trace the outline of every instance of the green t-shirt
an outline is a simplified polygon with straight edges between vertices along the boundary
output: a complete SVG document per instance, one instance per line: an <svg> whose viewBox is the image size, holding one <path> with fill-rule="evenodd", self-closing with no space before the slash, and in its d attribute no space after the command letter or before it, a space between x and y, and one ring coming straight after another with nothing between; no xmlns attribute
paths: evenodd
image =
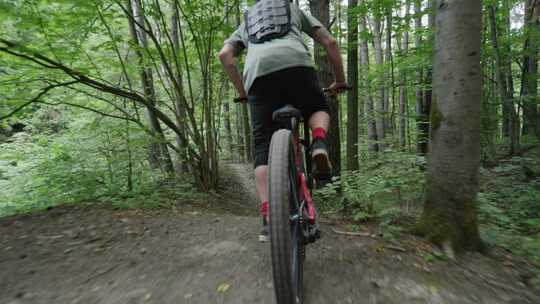
<svg viewBox="0 0 540 304"><path fill-rule="evenodd" d="M224 43L234 46L237 56L243 49L248 48L243 74L244 86L247 93L255 79L286 68L304 66L309 67L313 66L309 49L302 36L302 31L311 36L315 30L323 26L319 21L309 14L304 12L295 4L291 2L291 20L292 26L290 31L285 36L262 43L256 44L250 43L243 21L237 29Z"/></svg>

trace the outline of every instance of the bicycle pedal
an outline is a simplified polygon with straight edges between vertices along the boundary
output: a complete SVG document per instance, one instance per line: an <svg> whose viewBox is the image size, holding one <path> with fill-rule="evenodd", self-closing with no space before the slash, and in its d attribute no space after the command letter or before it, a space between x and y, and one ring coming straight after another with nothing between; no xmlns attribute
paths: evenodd
<svg viewBox="0 0 540 304"><path fill-rule="evenodd" d="M321 234L322 234L321 230L318 225L313 225L312 227L311 225L308 231L308 235L306 239L306 244L313 243L319 239L321 238Z"/></svg>

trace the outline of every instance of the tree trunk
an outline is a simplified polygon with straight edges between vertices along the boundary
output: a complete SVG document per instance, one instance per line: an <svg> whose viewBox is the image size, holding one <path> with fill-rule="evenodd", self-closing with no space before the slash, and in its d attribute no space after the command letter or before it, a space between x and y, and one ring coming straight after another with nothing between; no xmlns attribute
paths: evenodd
<svg viewBox="0 0 540 304"><path fill-rule="evenodd" d="M483 249L476 220L476 197L478 189L478 178L480 159L480 123L482 92L482 71L480 63L481 49L482 9L481 0L437 0L434 69L434 94L431 119L430 149L428 159L426 192L424 199L424 210L417 228L433 242L446 248L458 251Z"/></svg>
<svg viewBox="0 0 540 304"><path fill-rule="evenodd" d="M491 28L491 34L497 70L497 78L498 86L504 106L508 114L509 122L508 124L510 139L508 150L509 155L514 155L520 151L519 143L519 119L514 108L513 94L511 90L508 86L508 82L507 69L503 61L500 50L498 40L498 34L496 20L495 10L493 6L489 4L488 9Z"/></svg>
<svg viewBox="0 0 540 304"><path fill-rule="evenodd" d="M406 146L407 114L407 105L408 101L407 96L407 88L406 90L407 77L405 73L401 71L401 83L399 95L399 111L400 115L399 124L399 137L400 147L402 151L406 150ZM408 26L407 26L403 35L403 47L402 56L406 58L408 54L409 42L409 35ZM409 17L409 4L406 5L405 19L408 23Z"/></svg>
<svg viewBox="0 0 540 304"><path fill-rule="evenodd" d="M385 121L385 105L386 101L385 80L385 74L383 65L384 61L382 45L382 40L381 17L376 15L373 18L373 34L374 42L375 59L377 66L378 73L377 74L377 85L379 86L377 102L376 120L377 130L377 136L379 148L379 152L384 150L385 142L384 144L386 130Z"/></svg>
<svg viewBox="0 0 540 304"><path fill-rule="evenodd" d="M236 152L238 158L238 162L242 162L246 161L245 157L244 140L243 126L241 105L237 104L236 105L236 116L235 122L236 130L236 139L237 137L236 146Z"/></svg>
<svg viewBox="0 0 540 304"><path fill-rule="evenodd" d="M241 108L242 121L243 141L244 148L243 149L244 153L244 158L246 162L250 162L254 159L253 158L251 139L252 134L251 127L249 117L249 113L247 105L247 103L242 103Z"/></svg>
<svg viewBox="0 0 540 304"><path fill-rule="evenodd" d="M421 110L421 116L422 122L420 126L422 135L425 140L422 145L421 150L422 154L428 153L429 148L428 144L428 140L430 131L430 122L429 120L431 111L432 99L432 80L433 68L428 66L425 77L424 82L423 100ZM430 32L429 41L432 45L434 39L433 35L434 27L434 11L432 5L434 1L430 0L428 3L428 27ZM430 57L433 57L433 54L430 54Z"/></svg>
<svg viewBox="0 0 540 304"><path fill-rule="evenodd" d="M353 89L348 93L347 104L347 170L352 171L359 169L358 140L358 62L358 22L357 13L353 12L352 9L356 8L359 0L349 0L347 16L348 20L348 38L347 61L348 68L347 69L348 83Z"/></svg>
<svg viewBox="0 0 540 304"><path fill-rule="evenodd" d="M186 115L185 104L187 104L183 88L183 80L180 59L179 61L180 55L179 24L179 13L175 1L171 5L171 9L173 13L171 17L171 36L173 51L175 55L173 57L175 61L176 73L176 80L180 87L180 92L175 91L174 100L176 124L182 132L181 134L176 134L176 139L178 147L178 166L181 172L187 172L189 167L188 165L187 148L187 138L185 133L186 125L185 118L186 120Z"/></svg>
<svg viewBox="0 0 540 304"><path fill-rule="evenodd" d="M339 105L337 99L333 97L329 97L328 102L330 110L330 128L328 132L328 142L330 158L333 168L333 176L340 176L341 172L341 148L339 122ZM318 75L321 86L328 87L334 80L333 69L328 57L325 52L323 47L317 43L315 43L315 63L318 68ZM316 18L326 27L328 27L330 23L329 8L329 0L313 0L309 1L311 14Z"/></svg>
<svg viewBox="0 0 540 304"><path fill-rule="evenodd" d="M538 99L537 95L538 87L538 49L539 19L538 12L540 8L535 9L536 0L528 0L525 6L524 23L525 39L524 50L522 83L523 111L524 116L523 127L523 135L534 135L540 138L540 123L538 113Z"/></svg>
<svg viewBox="0 0 540 304"><path fill-rule="evenodd" d="M426 155L427 151L428 139L425 129L424 125L427 119L424 115L424 101L423 90L422 86L424 83L424 72L422 68L418 68L416 83L418 84L416 90L416 110L417 148L417 154L422 155L420 156ZM414 0L415 22L415 47L417 51L422 48L422 0Z"/></svg>
<svg viewBox="0 0 540 304"><path fill-rule="evenodd" d="M364 95L364 111L367 124L368 146L368 151L373 152L379 151L377 140L377 129L374 114L374 102L370 91L369 68L369 51L368 42L365 33L367 29L366 15L360 16L359 31L364 34L360 44L360 65L361 69L359 74L361 79L360 81Z"/></svg>
<svg viewBox="0 0 540 304"><path fill-rule="evenodd" d="M384 85L387 89L386 90L384 101L384 107L383 118L385 129L385 135L393 135L393 130L394 126L393 119L393 115L390 115L390 99L394 105L395 94L394 93L394 71L392 51L392 8L386 8L385 21L386 19L386 30L385 28L386 35L385 62L390 65L389 68L385 68L385 74Z"/></svg>
<svg viewBox="0 0 540 304"><path fill-rule="evenodd" d="M166 173L170 175L174 175L174 168L172 162L165 140L164 134L155 112L151 107L147 107L147 114L151 130L154 135L155 139L150 145L150 154L149 159L151 167L155 169L161 168ZM142 10L140 0L133 0L133 7L130 0L128 0L128 7L132 9L133 17L139 25L136 25L132 18L128 16L128 19L132 38L135 44L142 48L147 48L148 46L145 32L139 26L145 24ZM150 67L145 65L142 50L138 49L136 51L139 62L142 86L146 98L151 102L155 102L155 93L153 81L152 71Z"/></svg>
<svg viewBox="0 0 540 304"><path fill-rule="evenodd" d="M222 101L223 111L223 115L225 131L225 135L227 143L227 151L230 155L231 160L234 160L233 140L231 124L230 111L230 104L228 99L226 99ZM229 91L229 84L227 81L226 85L227 89L225 90ZM226 94L227 97L230 94Z"/></svg>

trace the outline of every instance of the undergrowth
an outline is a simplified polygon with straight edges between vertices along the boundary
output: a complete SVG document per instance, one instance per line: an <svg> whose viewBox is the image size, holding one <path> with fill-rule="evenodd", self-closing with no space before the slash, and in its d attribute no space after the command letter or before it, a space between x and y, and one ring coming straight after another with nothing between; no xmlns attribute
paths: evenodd
<svg viewBox="0 0 540 304"><path fill-rule="evenodd" d="M344 172L341 179L336 179L324 188L316 191L316 199L319 208L324 216L345 219L351 229L358 229L362 223L377 223L388 237L394 238L398 234L408 229L418 218L421 214L425 175L421 168L422 163L414 155L398 152L384 152L376 158L363 161L361 170L353 172ZM490 245L500 246L518 255L525 256L540 266L540 148L530 149L522 156L501 160L493 167L480 169L480 190L478 196L478 219L483 240Z"/></svg>

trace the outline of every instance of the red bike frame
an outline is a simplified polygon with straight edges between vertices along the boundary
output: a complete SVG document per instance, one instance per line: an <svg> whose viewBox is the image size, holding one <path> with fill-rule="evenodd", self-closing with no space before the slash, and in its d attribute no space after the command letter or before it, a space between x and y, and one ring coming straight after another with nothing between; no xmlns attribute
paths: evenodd
<svg viewBox="0 0 540 304"><path fill-rule="evenodd" d="M304 214L308 220L309 224L315 224L315 208L314 204L307 182L306 174L303 169L302 158L302 152L298 129L298 125L294 131L294 144L296 165L297 179L297 189L299 189L300 208L303 210L307 210L307 214ZM305 209L301 207L305 201Z"/></svg>

